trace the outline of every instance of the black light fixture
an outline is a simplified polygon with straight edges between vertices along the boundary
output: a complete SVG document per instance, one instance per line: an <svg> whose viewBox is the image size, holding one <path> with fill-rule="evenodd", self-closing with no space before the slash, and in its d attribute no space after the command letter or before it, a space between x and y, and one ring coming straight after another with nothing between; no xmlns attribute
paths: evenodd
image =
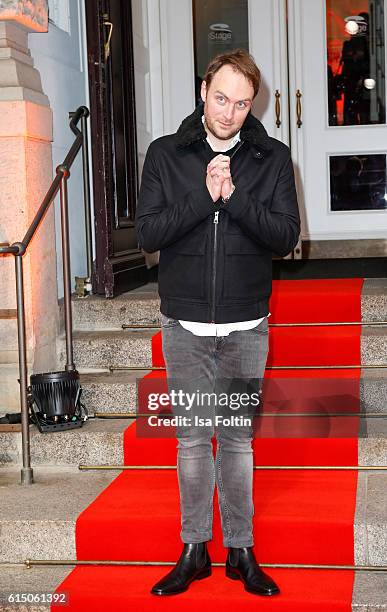
<svg viewBox="0 0 387 612"><path fill-rule="evenodd" d="M80 385L79 374L78 370L69 370L34 374L30 376L30 385L28 389L28 401L31 411L31 418L41 433L67 430L81 427L88 417L87 409L81 401L82 389Z"/></svg>

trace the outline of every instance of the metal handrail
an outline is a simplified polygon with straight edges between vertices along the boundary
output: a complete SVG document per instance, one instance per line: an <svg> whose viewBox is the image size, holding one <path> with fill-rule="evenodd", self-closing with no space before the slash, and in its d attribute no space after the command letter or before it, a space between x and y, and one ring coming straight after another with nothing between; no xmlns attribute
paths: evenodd
<svg viewBox="0 0 387 612"><path fill-rule="evenodd" d="M82 127L81 132L76 125L79 119L78 113L80 109L74 112L69 112L70 122L70 128L77 137L81 133L86 137L83 139L82 148L83 183L84 189L84 205L85 221L86 243L87 277L87 280L91 287L92 269L92 228L91 215L90 192L89 158L88 151L87 124L87 119L89 115L88 109L84 106L79 108L85 108L88 112L81 115L81 125Z"/></svg>
<svg viewBox="0 0 387 612"><path fill-rule="evenodd" d="M11 254L15 256L18 343L20 387L22 445L23 466L21 470L21 484L28 485L33 484L33 470L31 466L29 426L29 414L27 380L26 335L22 258L42 219L56 195L60 190L61 225L65 319L66 345L66 370L75 370L75 365L73 361L73 343L71 297L71 277L70 264L67 181L70 175L70 169L81 147L83 151L83 172L85 203L88 207L86 225L90 224L90 206L87 143L86 120L90 113L86 106L80 106L71 116L70 127L76 137L63 162L56 167L56 174L22 241L0 246L0 255ZM91 248L87 244L88 258L88 274L92 274L89 265L89 252ZM83 129L81 132L77 127L78 120L82 120Z"/></svg>

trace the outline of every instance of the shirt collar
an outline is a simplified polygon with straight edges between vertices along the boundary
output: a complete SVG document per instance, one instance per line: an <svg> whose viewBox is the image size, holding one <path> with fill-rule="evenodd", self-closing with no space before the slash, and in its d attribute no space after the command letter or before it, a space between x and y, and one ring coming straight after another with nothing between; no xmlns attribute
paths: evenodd
<svg viewBox="0 0 387 612"><path fill-rule="evenodd" d="M208 134L207 137L207 141L213 151L222 152L226 151L232 148L236 145L236 143L240 141L240 131L238 131L238 132L233 138L230 142L227 148L221 151L215 149L209 139ZM202 122L204 126L205 119L203 113L202 118Z"/></svg>

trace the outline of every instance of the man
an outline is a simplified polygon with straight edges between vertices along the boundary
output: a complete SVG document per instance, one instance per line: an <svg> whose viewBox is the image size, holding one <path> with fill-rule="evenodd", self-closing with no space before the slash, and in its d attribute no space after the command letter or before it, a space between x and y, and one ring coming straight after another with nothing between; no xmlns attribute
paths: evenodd
<svg viewBox="0 0 387 612"><path fill-rule="evenodd" d="M272 252L285 257L298 242L300 223L290 149L280 141L269 137L263 125L249 112L260 85L260 73L251 55L241 49L216 56L208 66L201 87L202 102L182 123L176 133L158 138L149 146L144 164L136 220L139 244L147 252L160 251L159 286L163 350L170 390L180 381L185 391L197 388L205 392L218 388L242 388L240 382L247 381L247 389L256 388L252 382L262 380L268 351L268 308L272 285ZM279 593L279 586L258 566L253 549L252 519L254 511L252 491L253 461L251 420L229 427L211 418L202 427L192 420L177 427L178 448L177 463L182 525L181 536L184 546L176 566L151 589L152 594L169 595L186 591L192 581L211 575L211 563L205 543L212 538L212 505L215 482L218 490L224 545L228 550L225 576L242 581L246 590L254 594L269 595ZM216 433L217 449L214 463L211 438ZM178 406L175 411L187 414L187 406ZM219 406L205 414L219 416Z"/></svg>

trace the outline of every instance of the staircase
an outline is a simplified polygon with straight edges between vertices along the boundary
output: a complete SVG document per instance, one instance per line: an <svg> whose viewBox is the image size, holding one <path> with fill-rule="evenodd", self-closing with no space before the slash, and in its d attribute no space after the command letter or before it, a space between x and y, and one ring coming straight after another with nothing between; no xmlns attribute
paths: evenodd
<svg viewBox="0 0 387 612"><path fill-rule="evenodd" d="M52 593L75 565L33 565L29 570L22 564L27 558L64 561L77 559L75 534L77 518L117 477L119 471L79 471L78 464L123 464L124 433L134 420L93 418L95 412L115 413L136 411L136 380L147 374L152 361L151 338L157 330L144 328L123 329L122 325L159 325L159 302L156 285L151 284L111 300L94 296L84 299L73 298L74 346L74 359L81 376L83 399L91 418L79 429L53 434L41 434L31 425L31 457L35 483L29 487L20 487L21 437L20 432L0 432L0 564L0 611L18 609L30 612L50 610L50 603L30 603L8 607L6 601L10 593ZM357 565L387 565L387 471L359 471L354 528L354 558ZM358 465L387 465L387 418L361 418ZM352 597L352 609L364 612L385 610L387 600L386 573L360 571L356 573ZM363 369L360 383L362 412L387 414L387 369ZM362 321L387 321L387 279L365 279L362 295ZM387 364L387 325L380 327L362 327L361 358L363 364ZM62 369L65 361L64 334L58 340L57 354L58 360L57 369ZM124 366L139 366L144 369L133 371L109 370ZM158 567L155 576L160 577L168 569ZM261 604L261 599L252 598L251 605ZM161 601L151 600L155 608ZM167 534L174 539L176 534Z"/></svg>

